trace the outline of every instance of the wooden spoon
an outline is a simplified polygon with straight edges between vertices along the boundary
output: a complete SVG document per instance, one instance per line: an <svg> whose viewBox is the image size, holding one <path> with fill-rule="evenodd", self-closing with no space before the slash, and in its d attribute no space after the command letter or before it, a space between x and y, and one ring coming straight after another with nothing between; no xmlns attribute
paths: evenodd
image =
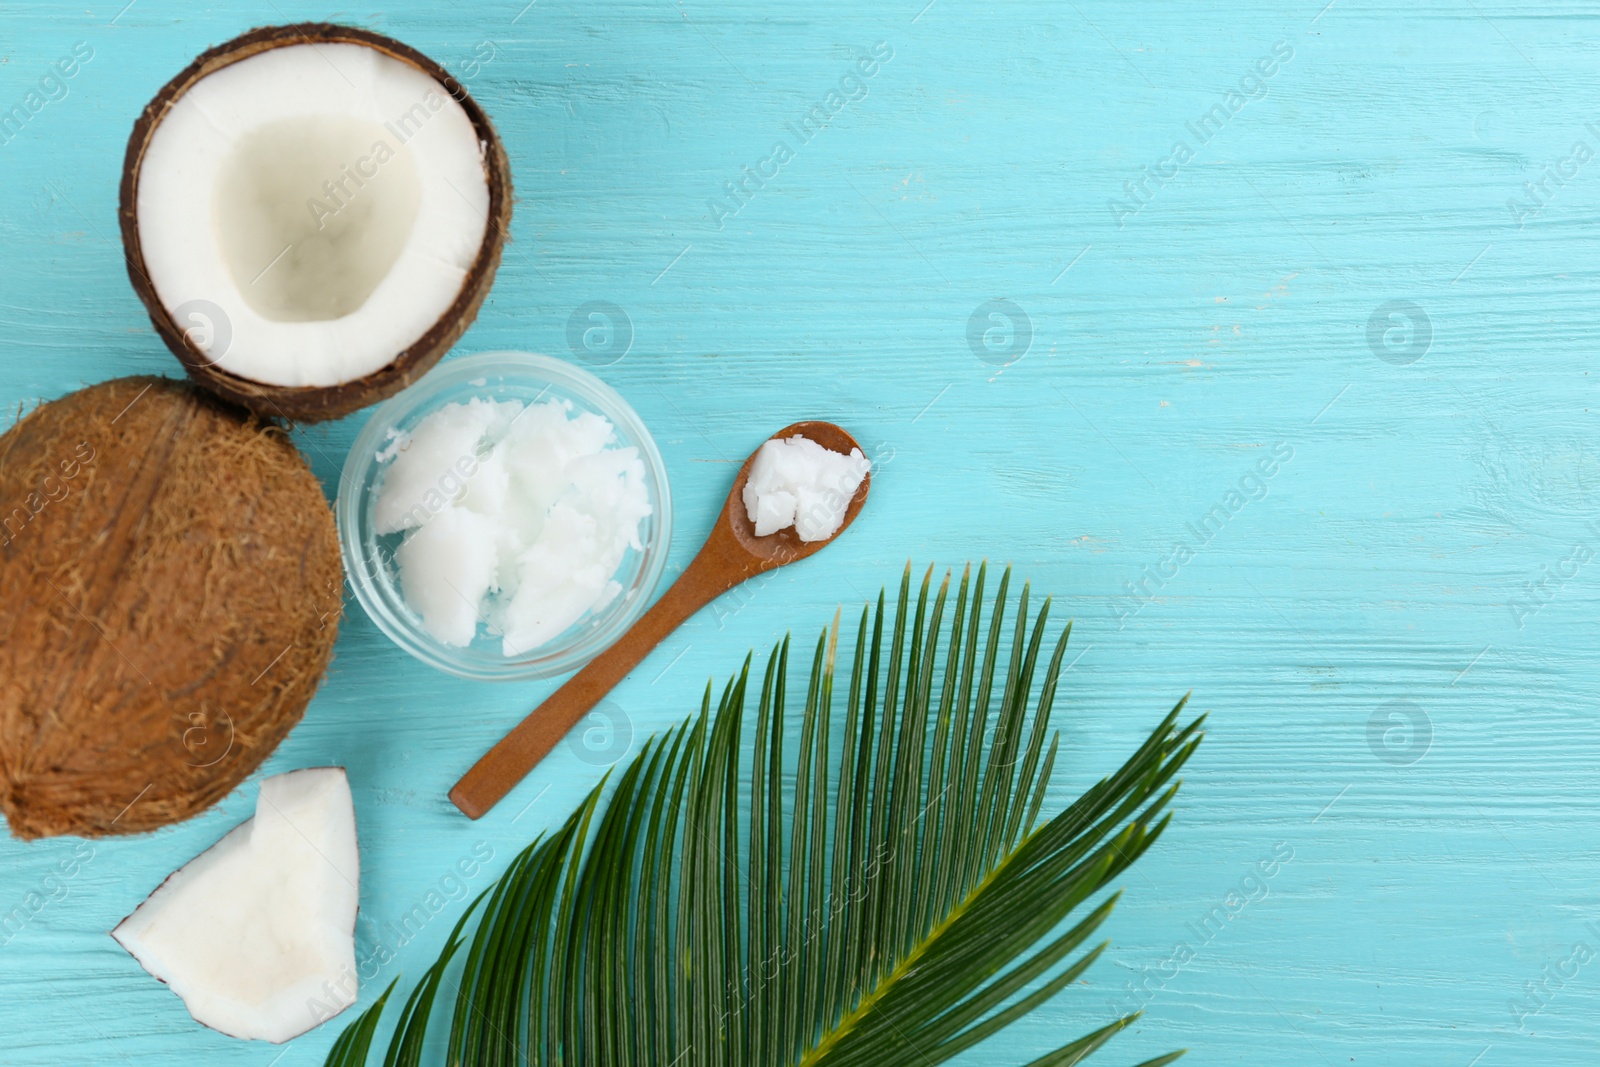
<svg viewBox="0 0 1600 1067"><path fill-rule="evenodd" d="M720 517L699 554L662 597L610 648L579 671L481 758L452 788L449 799L466 815L476 820L495 805L617 684L665 637L711 600L753 576L814 554L850 525L860 511L869 490L870 472L862 481L848 505L839 529L826 541L801 542L794 527L757 537L741 497L755 457L753 453L739 470ZM787 426L773 437L803 436L834 452L845 454L860 446L850 434L833 423L806 420Z"/></svg>

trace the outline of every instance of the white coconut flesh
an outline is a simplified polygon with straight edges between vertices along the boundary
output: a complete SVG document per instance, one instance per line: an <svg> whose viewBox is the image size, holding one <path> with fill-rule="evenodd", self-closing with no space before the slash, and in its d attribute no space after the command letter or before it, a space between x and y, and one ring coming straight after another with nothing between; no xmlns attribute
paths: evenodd
<svg viewBox="0 0 1600 1067"><path fill-rule="evenodd" d="M460 292L485 235L490 201L483 146L466 112L436 79L408 64L361 44L286 45L237 62L199 80L180 96L153 131L141 163L134 205L145 270L161 302L210 363L240 377L275 386L333 386L358 379L385 367L439 321Z"/></svg>
<svg viewBox="0 0 1600 1067"><path fill-rule="evenodd" d="M355 1001L357 989L353 936L358 900L359 858L351 791L343 768L327 767L288 772L262 781L255 815L172 875L111 933L152 976L170 985L196 1021L230 1036L280 1043L307 1031Z"/></svg>

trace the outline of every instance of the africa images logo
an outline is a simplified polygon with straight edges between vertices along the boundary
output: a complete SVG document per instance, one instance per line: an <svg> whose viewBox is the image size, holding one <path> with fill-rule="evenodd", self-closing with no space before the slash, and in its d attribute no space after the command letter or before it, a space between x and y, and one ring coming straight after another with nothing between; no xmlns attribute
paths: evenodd
<svg viewBox="0 0 1600 1067"><path fill-rule="evenodd" d="M726 219L737 215L769 181L776 179L785 165L795 158L798 148L808 143L838 117L849 104L863 101L869 93L868 83L894 55L894 48L885 41L878 41L868 52L861 55L837 83L796 120L784 122L784 127L794 139L794 146L786 138L778 137L767 155L758 160L754 166L744 165L740 177L723 182L724 194L721 199L708 199L707 205L711 220L717 229L723 229Z"/></svg>
<svg viewBox="0 0 1600 1067"><path fill-rule="evenodd" d="M1123 181L1123 198L1112 197L1106 202L1118 227L1125 226L1127 219L1139 213L1154 197L1157 191L1177 178L1182 168L1251 101L1265 99L1268 94L1268 83L1294 55L1294 48L1284 40L1272 45L1270 53L1257 59L1252 69L1238 80L1237 87L1228 91L1221 100L1184 125L1185 136L1175 140L1167 157L1155 163L1142 165L1140 177Z"/></svg>
<svg viewBox="0 0 1600 1067"><path fill-rule="evenodd" d="M66 99L70 91L69 81L79 73L82 66L94 58L94 49L86 42L80 41L73 45L70 54L51 64L36 83L37 87L28 90L10 109L0 108L0 145L7 144L21 133L24 126L48 105Z"/></svg>

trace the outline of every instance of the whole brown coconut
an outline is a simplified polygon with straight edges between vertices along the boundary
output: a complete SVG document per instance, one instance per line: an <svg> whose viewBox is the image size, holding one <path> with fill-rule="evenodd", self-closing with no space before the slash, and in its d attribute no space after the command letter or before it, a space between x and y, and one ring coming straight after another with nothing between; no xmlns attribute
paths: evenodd
<svg viewBox="0 0 1600 1067"><path fill-rule="evenodd" d="M340 610L342 573L333 518L317 479L284 433L179 382L144 376L104 382L40 406L0 437L0 735L0 803L13 834L26 839L68 833L90 836L142 832L187 818L219 800L255 769L300 719L330 660Z"/></svg>
<svg viewBox="0 0 1600 1067"><path fill-rule="evenodd" d="M397 40L359 28L322 22L260 27L205 51L164 86L140 113L127 144L120 187L119 220L129 278L161 338L197 383L220 397L271 418L316 421L338 418L395 394L420 378L450 350L472 323L491 288L510 226L513 202L512 178L507 153L490 119L462 85L434 60ZM479 140L488 193L485 234L454 301L428 330L377 371L336 385L298 387L266 384L227 371L197 346L192 335L193 321L178 322L155 290L139 235L137 205L141 168L153 135L174 104L200 80L233 64L277 48L308 44L350 44L371 48L416 69L433 79L463 108Z"/></svg>

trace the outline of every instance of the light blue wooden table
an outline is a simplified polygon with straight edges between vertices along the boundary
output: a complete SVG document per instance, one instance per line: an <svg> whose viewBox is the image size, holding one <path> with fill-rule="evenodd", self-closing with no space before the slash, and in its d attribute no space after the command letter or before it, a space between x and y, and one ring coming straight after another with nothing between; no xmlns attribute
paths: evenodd
<svg viewBox="0 0 1600 1067"><path fill-rule="evenodd" d="M1065 745L1053 799L1059 804L1116 763L1186 688L1213 717L1166 840L1127 879L1110 952L1084 983L970 1059L1019 1063L1130 1006L1148 1014L1101 1059L1121 1064L1187 1044L1197 1064L1498 1067L1600 1063L1600 457L1591 370L1600 342L1600 28L1593 5L1446 0L1395 13L1389 3L823 2L808 4L459 0L378 7L94 0L87 5L0 3L0 109L22 100L81 41L93 57L0 146L0 398L8 409L114 375L177 372L126 281L114 220L119 164L133 117L160 85L202 49L260 23L328 17L398 36L460 72L505 135L520 199L498 284L459 352L517 347L570 356L568 319L590 300L622 308L633 330L626 356L598 369L655 428L678 507L675 571L704 537L738 460L772 429L805 416L841 421L879 460L870 507L840 544L695 618L612 696L630 726L591 753L562 748L487 819L469 824L444 799L453 778L551 687L472 684L432 672L394 649L352 602L329 679L265 772L344 762L355 786L363 850L362 937L367 945L475 850L494 855L473 891L598 780L606 760L692 710L704 685L792 626L809 635L914 561L1010 560L1079 622L1058 715ZM104 933L164 876L251 812L250 783L212 812L151 836L97 842L65 883L45 880L82 842L0 843L0 911L52 894L0 951L0 1063L316 1065L337 1031L328 1026L282 1048L234 1042L203 1030ZM330 493L361 415L296 434ZM380 976L421 971L463 905L452 901ZM789 129L833 90L844 98L829 126L804 141ZM860 83L844 79L878 42L893 55Z"/></svg>

